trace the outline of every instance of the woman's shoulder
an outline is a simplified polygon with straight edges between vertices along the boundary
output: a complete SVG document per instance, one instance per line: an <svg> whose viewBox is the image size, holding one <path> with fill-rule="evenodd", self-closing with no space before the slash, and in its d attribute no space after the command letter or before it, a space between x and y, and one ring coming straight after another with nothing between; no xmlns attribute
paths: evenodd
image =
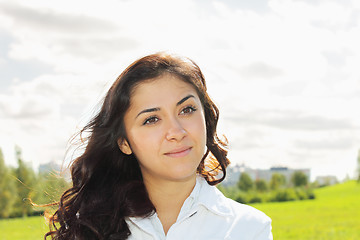
<svg viewBox="0 0 360 240"><path fill-rule="evenodd" d="M245 239L262 239L272 239L271 226L271 219L263 212L251 206L240 203L226 197L216 188L216 187L205 184L200 198L203 206L208 210L207 212L213 216L208 218L215 222L226 232L224 236L229 236L225 239L236 239L241 236Z"/></svg>
<svg viewBox="0 0 360 240"><path fill-rule="evenodd" d="M233 213L231 217L232 218L233 226L234 231L231 234L235 240L239 233L244 234L244 239L257 239L261 240L266 239L271 240L273 239L272 232L271 219L266 214L259 210L251 206L240 203L225 197L229 207L231 208Z"/></svg>
<svg viewBox="0 0 360 240"><path fill-rule="evenodd" d="M237 202L231 199L224 196L223 193L214 186L211 186L203 182L204 187L202 189L200 198L204 205L211 210L221 215L227 215L232 217L238 220L250 221L250 220L259 222L264 223L268 223L272 221L266 214L259 210L251 206Z"/></svg>
<svg viewBox="0 0 360 240"><path fill-rule="evenodd" d="M258 222L265 223L271 222L271 219L263 212L259 210L254 207L244 204L235 201L231 199L224 196L228 205L231 209L233 213L234 217L243 219L247 221L251 221L250 220Z"/></svg>

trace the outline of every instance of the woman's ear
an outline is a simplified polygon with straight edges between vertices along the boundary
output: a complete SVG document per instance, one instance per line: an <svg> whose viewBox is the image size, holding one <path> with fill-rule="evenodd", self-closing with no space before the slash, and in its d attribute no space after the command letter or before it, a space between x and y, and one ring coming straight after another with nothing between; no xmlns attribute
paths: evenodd
<svg viewBox="0 0 360 240"><path fill-rule="evenodd" d="M132 154L132 151L129 144L128 144L127 140L123 139L118 139L117 143L118 143L119 148L123 153L128 155Z"/></svg>

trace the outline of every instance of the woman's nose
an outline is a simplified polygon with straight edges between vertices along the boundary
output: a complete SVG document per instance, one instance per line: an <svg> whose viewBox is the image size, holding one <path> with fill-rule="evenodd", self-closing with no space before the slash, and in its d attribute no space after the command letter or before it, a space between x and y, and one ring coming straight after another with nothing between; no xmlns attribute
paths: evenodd
<svg viewBox="0 0 360 240"><path fill-rule="evenodd" d="M186 130L184 128L181 123L178 119L171 119L173 120L169 120L169 126L166 133L166 139L169 141L181 141L187 134Z"/></svg>

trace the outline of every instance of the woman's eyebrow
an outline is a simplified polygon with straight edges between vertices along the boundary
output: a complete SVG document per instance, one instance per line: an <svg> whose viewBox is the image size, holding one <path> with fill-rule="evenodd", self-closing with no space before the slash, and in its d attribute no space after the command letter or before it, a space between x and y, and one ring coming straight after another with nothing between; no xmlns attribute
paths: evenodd
<svg viewBox="0 0 360 240"><path fill-rule="evenodd" d="M154 112L156 111L160 111L160 108L158 107L154 108L151 108L142 110L141 112L137 114L136 118L140 115L144 113ZM176 105L177 106L181 105L183 103L187 100L192 97L195 98L194 95L190 94L180 100Z"/></svg>
<svg viewBox="0 0 360 240"><path fill-rule="evenodd" d="M151 108L142 110L141 112L137 114L136 118L140 115L144 113L152 112L159 111L160 111L160 108L156 107L157 108Z"/></svg>
<svg viewBox="0 0 360 240"><path fill-rule="evenodd" d="M183 103L187 100L192 97L195 98L194 95L189 94L189 95L180 100L176 105L177 106L181 105Z"/></svg>

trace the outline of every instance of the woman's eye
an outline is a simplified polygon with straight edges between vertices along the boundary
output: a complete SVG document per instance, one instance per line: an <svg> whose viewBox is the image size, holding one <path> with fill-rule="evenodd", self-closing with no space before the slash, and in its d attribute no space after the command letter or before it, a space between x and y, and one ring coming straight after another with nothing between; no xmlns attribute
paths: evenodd
<svg viewBox="0 0 360 240"><path fill-rule="evenodd" d="M193 106L189 106L187 107L186 107L182 110L180 114L184 115L188 114L192 114L191 113L196 111L197 109Z"/></svg>
<svg viewBox="0 0 360 240"><path fill-rule="evenodd" d="M148 125L156 123L159 119L156 117L151 117L147 118L144 122L143 125Z"/></svg>

